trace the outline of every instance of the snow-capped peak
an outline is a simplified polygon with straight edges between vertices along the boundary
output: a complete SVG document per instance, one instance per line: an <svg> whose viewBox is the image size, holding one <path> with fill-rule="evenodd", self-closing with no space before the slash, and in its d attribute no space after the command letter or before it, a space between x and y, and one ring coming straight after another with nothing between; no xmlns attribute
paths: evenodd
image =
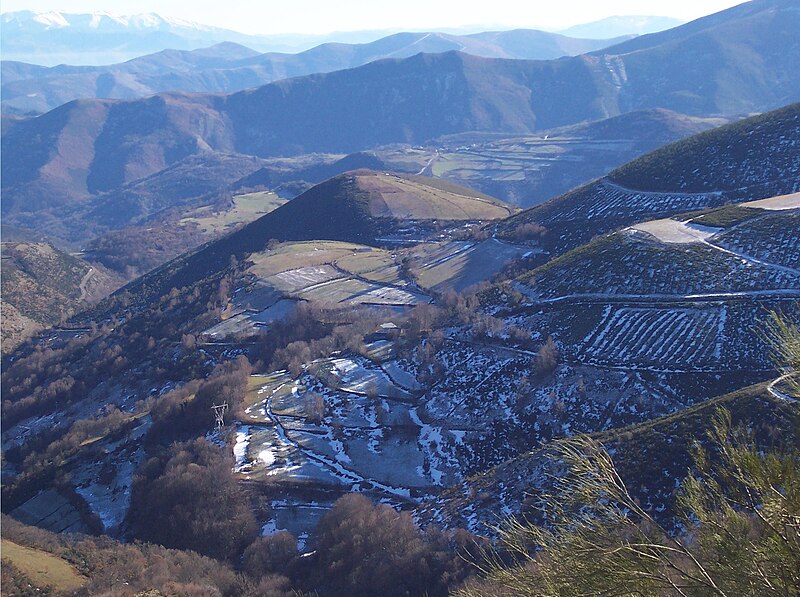
<svg viewBox="0 0 800 597"><path fill-rule="evenodd" d="M95 29L99 28L101 25L104 18L123 26L128 26L128 21L125 17L119 16L106 12L93 12L89 23L89 27Z"/></svg>
<svg viewBox="0 0 800 597"><path fill-rule="evenodd" d="M71 25L62 13L55 11L45 12L37 13L33 18L34 21L45 26L46 29L65 28Z"/></svg>
<svg viewBox="0 0 800 597"><path fill-rule="evenodd" d="M156 13L144 13L132 15L120 15L105 11L99 11L88 14L75 14L52 11L44 12L20 11L18 12L3 13L2 20L4 24L17 23L21 25L32 22L46 30L73 27L79 29L86 28L96 30L107 28L117 29L124 28L137 30L172 29L189 29L197 31L210 31L215 28L180 18L162 16Z"/></svg>

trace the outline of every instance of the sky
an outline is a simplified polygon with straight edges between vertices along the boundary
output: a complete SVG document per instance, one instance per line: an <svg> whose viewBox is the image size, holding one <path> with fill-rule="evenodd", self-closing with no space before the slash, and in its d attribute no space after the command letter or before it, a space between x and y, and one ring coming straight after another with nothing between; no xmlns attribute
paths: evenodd
<svg viewBox="0 0 800 597"><path fill-rule="evenodd" d="M124 15L152 12L251 34L269 34L292 33L322 34L337 31L459 28L473 25L522 28L560 29L614 15L647 15L670 16L686 21L739 4L742 0L427 0L400 0L394 3L383 0L50 0L1 0L2 12L24 10L81 13L103 11L118 15Z"/></svg>

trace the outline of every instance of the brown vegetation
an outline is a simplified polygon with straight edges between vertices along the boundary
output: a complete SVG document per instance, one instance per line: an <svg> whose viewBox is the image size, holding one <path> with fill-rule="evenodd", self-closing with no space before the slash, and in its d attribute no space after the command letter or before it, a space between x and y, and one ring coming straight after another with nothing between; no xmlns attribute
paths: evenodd
<svg viewBox="0 0 800 597"><path fill-rule="evenodd" d="M312 566L313 585L331 595L352 595L356 594L392 596L409 595L446 595L449 587L461 582L470 573L470 566L461 556L477 551L473 536L465 532L444 533L433 531L422 533L407 513L399 512L388 506L374 504L362 495L351 494L339 499L332 510L325 515L318 525L314 537L315 556Z"/></svg>
<svg viewBox="0 0 800 597"><path fill-rule="evenodd" d="M559 357L559 352L552 337L548 336L547 341L538 349L533 365L534 373L537 378L542 379L548 377L554 373L558 365Z"/></svg>
<svg viewBox="0 0 800 597"><path fill-rule="evenodd" d="M247 494L237 483L232 474L232 463L222 450L202 438L193 441L175 445L158 456L152 457L140 467L135 476L129 518L134 535L139 539L174 548L191 550L220 560L231 559L238 555L253 538L257 529Z"/></svg>

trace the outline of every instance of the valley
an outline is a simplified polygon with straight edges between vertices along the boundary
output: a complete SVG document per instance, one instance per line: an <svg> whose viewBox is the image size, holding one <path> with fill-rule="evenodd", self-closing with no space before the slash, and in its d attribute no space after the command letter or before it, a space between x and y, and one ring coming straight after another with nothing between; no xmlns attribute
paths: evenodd
<svg viewBox="0 0 800 597"><path fill-rule="evenodd" d="M794 593L796 564L800 287L800 103L793 26L800 14L789 0L753 0L664 31L601 42L526 30L473 34L401 33L363 44L328 44L295 54L260 53L232 43L202 49L166 50L116 65L36 67L3 60L2 205L2 427L3 595L393 595L628 594L677 595Z"/></svg>
<svg viewBox="0 0 800 597"><path fill-rule="evenodd" d="M753 323L773 309L796 317L800 280L795 261L800 243L796 194L717 207L725 191L679 194L633 191L604 182L615 194L647 198L646 210L625 212L625 218L639 221L550 259L556 227L515 236L505 233L519 216L535 217L539 208L520 214L496 201L424 178L359 171L333 178L220 241L152 272L102 304L91 318L113 317L122 327L100 334L122 339L138 328L153 333L149 304L161 294L173 296L170 309L191 313L178 297L187 292L222 299L212 312L195 311L183 328L181 342L156 343L156 352L178 350L184 363L205 371L240 354L263 364L247 378L247 389L223 434L209 436L229 449L238 479L270 502L270 514L259 523L266 529L286 528L304 538L338 497L354 489L413 511L483 471L576 432L603 433L671 415L747 384L774 379L773 366ZM113 395L100 387L68 408L79 417L94 410L92 394L133 413L138 421L120 439L102 440L88 452L81 447L70 465L76 490L109 530L120 528L129 494L134 469L121 469L107 487L79 485L95 476L95 450L118 454L127 461L142 450L151 426L147 394L171 394L180 377L152 388L147 360L138 365L136 379L115 376ZM295 342L272 354L273 370L258 355L275 327L302 317L312 326L339 326L328 339ZM611 205L598 212L591 194L560 214L563 219L585 213L601 233L609 222L620 223ZM23 418L3 432L7 451L21 442L49 419ZM342 222L322 216L326 232L291 226L296 212L337 214ZM774 146L766 143L749 147L768 163ZM795 175L758 188L794 188ZM445 204L452 220L433 226ZM51 348L70 346L52 336ZM350 308L363 314L355 321L346 313ZM467 526L476 531L481 521L475 517ZM772 123L785 119L785 112L776 112ZM80 331L90 345L99 341ZM554 202L578 201L569 195Z"/></svg>

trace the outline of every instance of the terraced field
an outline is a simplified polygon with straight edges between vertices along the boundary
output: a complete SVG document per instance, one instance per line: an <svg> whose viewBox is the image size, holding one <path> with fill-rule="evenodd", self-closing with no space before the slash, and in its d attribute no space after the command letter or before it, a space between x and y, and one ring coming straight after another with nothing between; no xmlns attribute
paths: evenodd
<svg viewBox="0 0 800 597"><path fill-rule="evenodd" d="M328 305L366 305L396 307L406 307L429 302L430 298L400 276L400 263L396 254L382 249L334 241L285 242L273 248L251 255L248 261L252 264L246 271L248 283L236 291L224 320L206 330L206 334L216 338L255 330L289 314L299 300Z"/></svg>
<svg viewBox="0 0 800 597"><path fill-rule="evenodd" d="M644 220L664 218L686 212L709 209L732 203L750 202L800 191L800 159L796 148L800 145L800 112L796 104L781 110L719 128L664 147L631 162L598 180L515 216L500 225L500 232L509 236L522 224L534 222L545 226L551 233L546 242L547 248L557 255L586 244L594 237ZM699 164L713 164L713 167L698 167Z"/></svg>
<svg viewBox="0 0 800 597"><path fill-rule="evenodd" d="M616 308L608 307L602 321L585 340L581 356L587 363L613 361L617 363L663 368L684 367L690 363L696 368L718 365L724 334L726 310L723 306L718 308L696 309Z"/></svg>
<svg viewBox="0 0 800 597"><path fill-rule="evenodd" d="M788 268L800 271L800 209L790 213L779 213L771 212L765 215L727 230L713 238L713 243L733 252L746 255L762 261L773 263Z"/></svg>
<svg viewBox="0 0 800 597"><path fill-rule="evenodd" d="M551 231L545 242L546 248L557 255L589 242L595 236L650 219L662 218L686 212L703 210L721 206L730 200L721 192L698 193L657 193L638 191L625 188L603 179L571 192L557 199L527 211L502 223L499 231L502 236L511 238L516 228L530 222L538 223Z"/></svg>
<svg viewBox="0 0 800 597"><path fill-rule="evenodd" d="M599 121L542 131L535 135L513 136L509 137L502 134L473 132L443 137L427 148L388 149L380 153L387 162L436 177L441 177L478 189L522 207L528 207L557 196L606 173L629 160L670 141L726 123L724 119L707 119L693 118L662 110L645 110Z"/></svg>
<svg viewBox="0 0 800 597"><path fill-rule="evenodd" d="M582 294L597 296L604 295L667 297L691 297L755 292L786 291L800 293L800 274L747 260L737 255L720 251L706 244L664 244L653 241L650 234L630 230L597 239L584 247L569 253L520 278L521 290L532 298L549 299Z"/></svg>
<svg viewBox="0 0 800 597"><path fill-rule="evenodd" d="M557 337L566 356L578 363L652 371L726 371L734 369L766 372L770 368L769 351L757 334L770 310L795 311L800 294L800 212L792 198L780 197L751 204L730 206L637 223L621 231L601 237L517 278L512 287L523 294L521 310L510 307L509 314L525 313L514 322L528 329L548 329Z"/></svg>
<svg viewBox="0 0 800 597"><path fill-rule="evenodd" d="M579 204L572 205L569 209L544 219L541 223L546 226L561 221L605 219L616 220L627 218L635 220L643 220L652 214L671 214L698 210L721 205L723 201L722 194L717 192L703 193L657 193L637 191L622 187L607 180L604 180L591 188Z"/></svg>

